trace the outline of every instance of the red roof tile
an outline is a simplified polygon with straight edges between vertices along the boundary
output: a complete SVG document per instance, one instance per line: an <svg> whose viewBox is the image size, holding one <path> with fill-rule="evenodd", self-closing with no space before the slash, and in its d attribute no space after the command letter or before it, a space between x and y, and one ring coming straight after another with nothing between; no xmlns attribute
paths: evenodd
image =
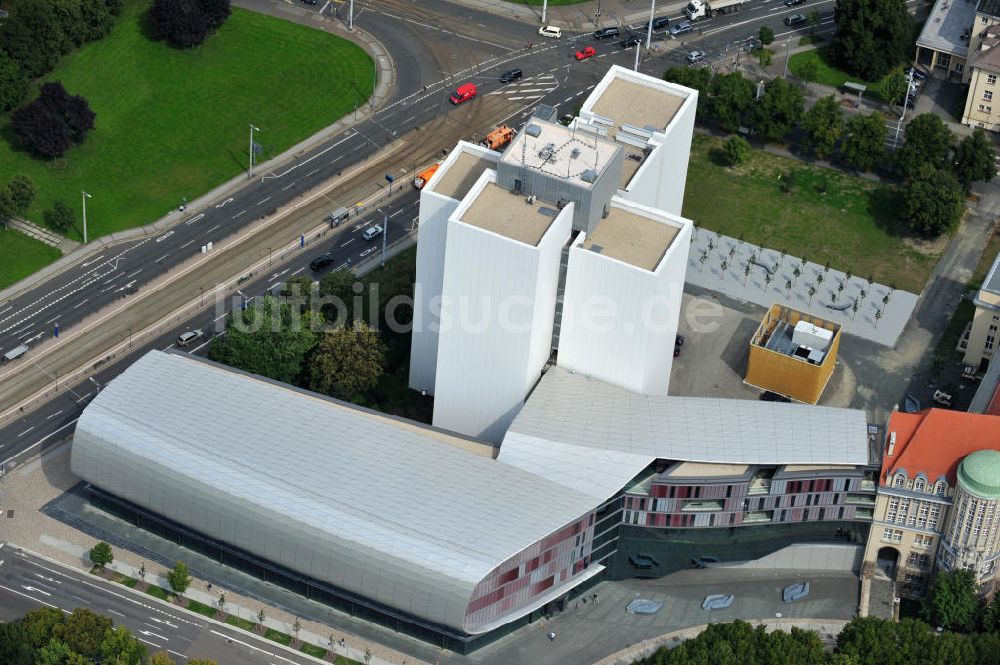
<svg viewBox="0 0 1000 665"><path fill-rule="evenodd" d="M981 449L1000 450L1000 415L983 415L958 411L932 408L913 414L894 412L889 420L888 435L883 460L883 483L899 469L904 469L910 479L920 472L925 474L929 482L933 484L940 476L945 475L950 486L955 484L958 463L967 455ZM895 431L895 443L891 456L888 445Z"/></svg>

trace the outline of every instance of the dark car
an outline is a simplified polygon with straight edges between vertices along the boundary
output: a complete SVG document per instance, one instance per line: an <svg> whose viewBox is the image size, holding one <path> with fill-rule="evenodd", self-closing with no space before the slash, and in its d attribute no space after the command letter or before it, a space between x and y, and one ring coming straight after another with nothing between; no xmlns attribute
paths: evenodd
<svg viewBox="0 0 1000 665"><path fill-rule="evenodd" d="M927 78L927 74L916 68L912 66L904 70L904 74L908 75L912 74L913 79L916 81L922 81Z"/></svg>
<svg viewBox="0 0 1000 665"><path fill-rule="evenodd" d="M807 16L800 14L794 14L785 18L784 21L785 25L790 27L794 26L799 25L807 21Z"/></svg>
<svg viewBox="0 0 1000 665"><path fill-rule="evenodd" d="M632 34L628 34L624 39L619 42L621 47L625 48L629 48L634 47L639 44L642 40L638 35Z"/></svg>
<svg viewBox="0 0 1000 665"><path fill-rule="evenodd" d="M652 22L652 26L653 30L659 30L667 28L669 24L669 17L655 17ZM643 30L648 30L649 26L649 21L643 25Z"/></svg>
<svg viewBox="0 0 1000 665"><path fill-rule="evenodd" d="M522 78L523 74L522 70L519 68L513 68L504 72L500 77L500 82L504 83L508 83Z"/></svg>
<svg viewBox="0 0 1000 665"><path fill-rule="evenodd" d="M617 37L619 34L619 27L608 27L597 30L593 33L593 38L598 39L604 39Z"/></svg>
<svg viewBox="0 0 1000 665"><path fill-rule="evenodd" d="M329 254L325 254L312 260L309 265L312 271L317 272L328 267L334 263L334 258Z"/></svg>
<svg viewBox="0 0 1000 665"><path fill-rule="evenodd" d="M785 0L784 5L790 7L805 4L806 0Z"/></svg>

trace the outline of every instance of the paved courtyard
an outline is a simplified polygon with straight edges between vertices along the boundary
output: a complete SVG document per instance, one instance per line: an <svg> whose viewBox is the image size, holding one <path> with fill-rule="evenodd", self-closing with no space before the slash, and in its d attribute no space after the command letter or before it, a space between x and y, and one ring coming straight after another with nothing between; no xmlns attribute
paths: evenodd
<svg viewBox="0 0 1000 665"><path fill-rule="evenodd" d="M767 307L777 302L842 325L845 333L871 340L888 347L894 346L916 305L919 296L875 282L870 284L864 276L850 275L837 269L816 264L709 231L698 229L693 233L686 276L686 282L733 298Z"/></svg>

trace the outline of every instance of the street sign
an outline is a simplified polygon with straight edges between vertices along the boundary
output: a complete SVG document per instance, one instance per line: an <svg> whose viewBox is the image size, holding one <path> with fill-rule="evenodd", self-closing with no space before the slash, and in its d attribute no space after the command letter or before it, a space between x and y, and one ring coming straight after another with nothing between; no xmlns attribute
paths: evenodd
<svg viewBox="0 0 1000 665"><path fill-rule="evenodd" d="M255 141L252 141L252 147L255 154L262 154L263 150L263 146Z"/></svg>
<svg viewBox="0 0 1000 665"><path fill-rule="evenodd" d="M386 180L390 183L394 182L395 179L394 176L390 175L391 174L386 174L385 177Z"/></svg>

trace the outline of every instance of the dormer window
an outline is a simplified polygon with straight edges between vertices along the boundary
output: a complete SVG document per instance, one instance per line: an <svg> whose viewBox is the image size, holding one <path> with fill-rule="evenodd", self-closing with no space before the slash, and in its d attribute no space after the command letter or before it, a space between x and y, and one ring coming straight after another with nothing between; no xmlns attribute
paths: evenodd
<svg viewBox="0 0 1000 665"><path fill-rule="evenodd" d="M944 480L939 480L935 485L935 491L934 493L938 496L945 496L947 489L947 482Z"/></svg>
<svg viewBox="0 0 1000 665"><path fill-rule="evenodd" d="M893 483L893 487L898 488L904 488L906 480L905 474L898 472L894 477Z"/></svg>
<svg viewBox="0 0 1000 665"><path fill-rule="evenodd" d="M925 492L925 480L919 477L914 480L913 489L916 492Z"/></svg>

